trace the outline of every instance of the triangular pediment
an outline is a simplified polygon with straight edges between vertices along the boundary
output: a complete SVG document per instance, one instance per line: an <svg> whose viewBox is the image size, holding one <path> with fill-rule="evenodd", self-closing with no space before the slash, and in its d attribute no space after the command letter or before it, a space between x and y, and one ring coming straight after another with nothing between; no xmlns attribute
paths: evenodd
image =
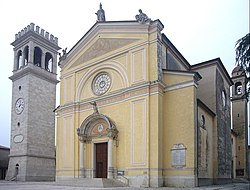
<svg viewBox="0 0 250 190"><path fill-rule="evenodd" d="M108 53L116 50L123 47L133 43L139 40L139 39L120 38L99 38L101 39L97 39L95 43L94 43L88 48L84 52L70 67L71 68L75 67L81 64L89 61L93 59Z"/></svg>

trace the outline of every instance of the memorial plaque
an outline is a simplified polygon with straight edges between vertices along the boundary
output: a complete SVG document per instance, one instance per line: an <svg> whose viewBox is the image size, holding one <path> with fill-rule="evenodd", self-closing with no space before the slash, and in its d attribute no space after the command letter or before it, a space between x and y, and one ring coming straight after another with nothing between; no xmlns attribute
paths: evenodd
<svg viewBox="0 0 250 190"><path fill-rule="evenodd" d="M171 150L172 156L172 165L173 167L177 167L182 166L182 167L186 165L186 149L184 145L182 144L177 144L176 146L175 144Z"/></svg>

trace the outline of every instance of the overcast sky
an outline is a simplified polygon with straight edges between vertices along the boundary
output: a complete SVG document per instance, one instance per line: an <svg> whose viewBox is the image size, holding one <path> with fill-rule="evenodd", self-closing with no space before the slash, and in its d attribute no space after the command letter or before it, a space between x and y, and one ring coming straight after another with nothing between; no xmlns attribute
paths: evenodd
<svg viewBox="0 0 250 190"><path fill-rule="evenodd" d="M101 0L107 21L128 20L134 20L139 8L153 20L160 19L164 26L163 31L176 47L188 61L191 65L201 62L220 57L230 75L235 65L235 53L234 46L236 41L240 38L249 33L249 0L147 0ZM59 46L63 48L68 47L68 51L95 23L97 18L95 14L99 8L100 0L73 0L69 1L59 0L43 0L39 1L29 0L6 0L1 2L0 11L0 22L1 26L0 37L0 56L1 60L0 79L1 84L0 107L0 145L10 146L11 105L12 83L8 78L12 73L14 56L13 51L13 47L9 44L14 41L15 34L32 22L59 38Z"/></svg>

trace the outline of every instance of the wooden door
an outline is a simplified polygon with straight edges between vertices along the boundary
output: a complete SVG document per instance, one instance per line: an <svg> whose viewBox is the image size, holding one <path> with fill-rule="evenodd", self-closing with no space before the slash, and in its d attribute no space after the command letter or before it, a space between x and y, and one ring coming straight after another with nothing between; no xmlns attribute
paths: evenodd
<svg viewBox="0 0 250 190"><path fill-rule="evenodd" d="M97 143L96 146L96 178L107 178L107 159L108 161L107 148L108 148L107 143Z"/></svg>

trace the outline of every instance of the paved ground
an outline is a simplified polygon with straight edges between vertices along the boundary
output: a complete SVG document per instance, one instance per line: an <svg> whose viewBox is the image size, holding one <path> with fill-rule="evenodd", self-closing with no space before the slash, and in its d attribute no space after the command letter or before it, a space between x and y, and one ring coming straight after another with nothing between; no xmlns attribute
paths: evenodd
<svg viewBox="0 0 250 190"><path fill-rule="evenodd" d="M82 187L71 185L71 186L59 184L55 182L14 182L0 181L0 190L86 190L88 189L99 190L103 189L108 190L115 190L113 189L120 190L128 190L133 189L138 190L143 189L148 190L152 190L156 188L131 188L127 187L109 188L98 188ZM186 188L184 189L190 190L192 189L197 190L201 190L199 189L206 190L250 190L250 185L246 183L231 183L233 184L221 185L213 186L209 186L193 188ZM155 189L164 190L183 190L184 188L175 188L165 187L163 188L157 188Z"/></svg>

